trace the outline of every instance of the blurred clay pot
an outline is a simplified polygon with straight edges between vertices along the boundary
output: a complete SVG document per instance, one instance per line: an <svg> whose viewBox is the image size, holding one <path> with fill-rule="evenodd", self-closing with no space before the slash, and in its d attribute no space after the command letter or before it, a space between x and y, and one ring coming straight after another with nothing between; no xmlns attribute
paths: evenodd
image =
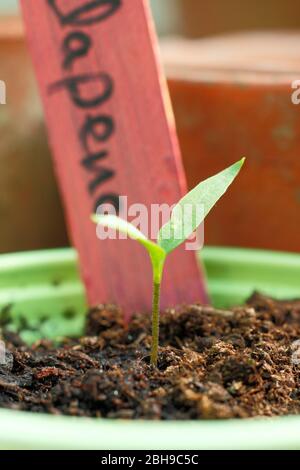
<svg viewBox="0 0 300 470"><path fill-rule="evenodd" d="M0 218L1 222L0 239L0 252L4 252L62 246L67 244L67 239L62 211L53 172L51 159L47 144L42 112L29 55L26 47L21 19L17 17L8 17L0 20L0 79L6 82L7 92L7 105L0 105Z"/></svg>
<svg viewBox="0 0 300 470"><path fill-rule="evenodd" d="M223 34L229 32L269 29L298 29L300 26L300 4L298 0L265 0L261 1L245 0L212 0L208 1L190 0L179 0L179 5L181 24L181 28L186 36L196 38L218 34Z"/></svg>
<svg viewBox="0 0 300 470"><path fill-rule="evenodd" d="M168 40L163 43L162 48L176 119L177 127L190 189L202 180L244 156L248 158L242 172L228 193L208 218L205 227L205 242L210 244L234 246L266 248L280 250L300 251L300 106L292 103L292 82L300 78L300 34L282 33L240 34L204 40Z"/></svg>

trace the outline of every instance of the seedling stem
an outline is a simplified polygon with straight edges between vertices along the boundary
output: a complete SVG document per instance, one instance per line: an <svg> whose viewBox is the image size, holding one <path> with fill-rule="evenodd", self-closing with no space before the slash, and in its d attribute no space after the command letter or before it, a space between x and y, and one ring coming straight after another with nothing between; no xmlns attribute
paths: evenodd
<svg viewBox="0 0 300 470"><path fill-rule="evenodd" d="M223 171L215 175L200 183L192 190L180 200L173 210L169 221L160 229L156 243L146 238L145 235L134 226L128 222L114 215L92 215L92 220L97 224L123 232L143 245L147 250L151 260L153 271L153 291L152 314L152 333L151 364L157 367L158 359L159 331L161 284L164 266L167 255L186 240L197 228L203 221L212 208L220 198L224 194L239 172L243 164L245 159L242 159ZM186 205L191 206L193 210L187 219L184 215L184 209ZM199 217L198 209L199 205L203 206L203 211ZM178 237L178 233L182 234Z"/></svg>

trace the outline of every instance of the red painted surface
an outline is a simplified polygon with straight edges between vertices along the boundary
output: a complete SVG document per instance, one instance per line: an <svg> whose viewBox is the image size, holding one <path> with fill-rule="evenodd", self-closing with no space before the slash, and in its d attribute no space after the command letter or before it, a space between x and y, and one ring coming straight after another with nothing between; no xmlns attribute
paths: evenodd
<svg viewBox="0 0 300 470"><path fill-rule="evenodd" d="M119 302L128 311L150 308L151 299L151 269L145 250L133 241L100 241L96 238L95 229L89 218L99 200L110 194L128 196L128 203L167 203L171 204L177 201L185 190L185 181L172 116L168 104L165 84L156 59L156 40L147 5L141 0L121 1L99 1L97 8L91 7L97 3L85 0L23 0L22 5L30 46L44 106L50 141L72 239L79 253L82 273L90 304L107 301ZM163 287L163 305L206 299L204 284L193 252L185 251L182 246L168 259ZM70 59L70 47L78 52L74 60Z"/></svg>

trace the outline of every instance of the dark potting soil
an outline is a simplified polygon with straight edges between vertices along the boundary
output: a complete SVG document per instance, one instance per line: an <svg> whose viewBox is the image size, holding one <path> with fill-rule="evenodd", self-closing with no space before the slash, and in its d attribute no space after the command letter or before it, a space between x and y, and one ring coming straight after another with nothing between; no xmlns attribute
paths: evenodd
<svg viewBox="0 0 300 470"><path fill-rule="evenodd" d="M149 315L135 316L129 326L124 326L121 311L113 306L100 306L89 311L85 336L77 340L67 340L58 349L46 340L28 348L16 335L4 330L2 334L7 347L6 364L0 366L0 406L9 409L82 416L134 419L196 419L265 416L296 414L300 412L300 364L300 346L295 343L300 337L300 301L277 301L256 293L249 300L245 306L226 311L195 305L169 310L161 316L159 363L157 369L149 365L150 332L151 328Z"/></svg>

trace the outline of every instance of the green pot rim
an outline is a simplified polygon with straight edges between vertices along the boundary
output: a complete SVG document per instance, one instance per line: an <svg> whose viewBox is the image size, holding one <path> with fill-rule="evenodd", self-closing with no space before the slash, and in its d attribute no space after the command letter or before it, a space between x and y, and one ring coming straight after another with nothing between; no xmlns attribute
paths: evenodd
<svg viewBox="0 0 300 470"><path fill-rule="evenodd" d="M157 450L178 449L300 449L300 417L295 416L272 418L218 421L214 420L202 421L168 422L126 421L63 417L6 410L0 411L0 449L153 449ZM75 251L71 249L60 249L0 256L0 307L5 305L10 298L15 304L14 316L18 317L23 308L34 318L41 314L38 308L39 302L46 300L55 320L61 322L61 309L73 307L78 314L78 318L82 318L85 305L83 288L78 276ZM218 305L223 306L242 301L254 289L260 289L275 296L294 297L300 296L300 255L241 249L207 247L201 254L207 270L209 287L212 297Z"/></svg>

